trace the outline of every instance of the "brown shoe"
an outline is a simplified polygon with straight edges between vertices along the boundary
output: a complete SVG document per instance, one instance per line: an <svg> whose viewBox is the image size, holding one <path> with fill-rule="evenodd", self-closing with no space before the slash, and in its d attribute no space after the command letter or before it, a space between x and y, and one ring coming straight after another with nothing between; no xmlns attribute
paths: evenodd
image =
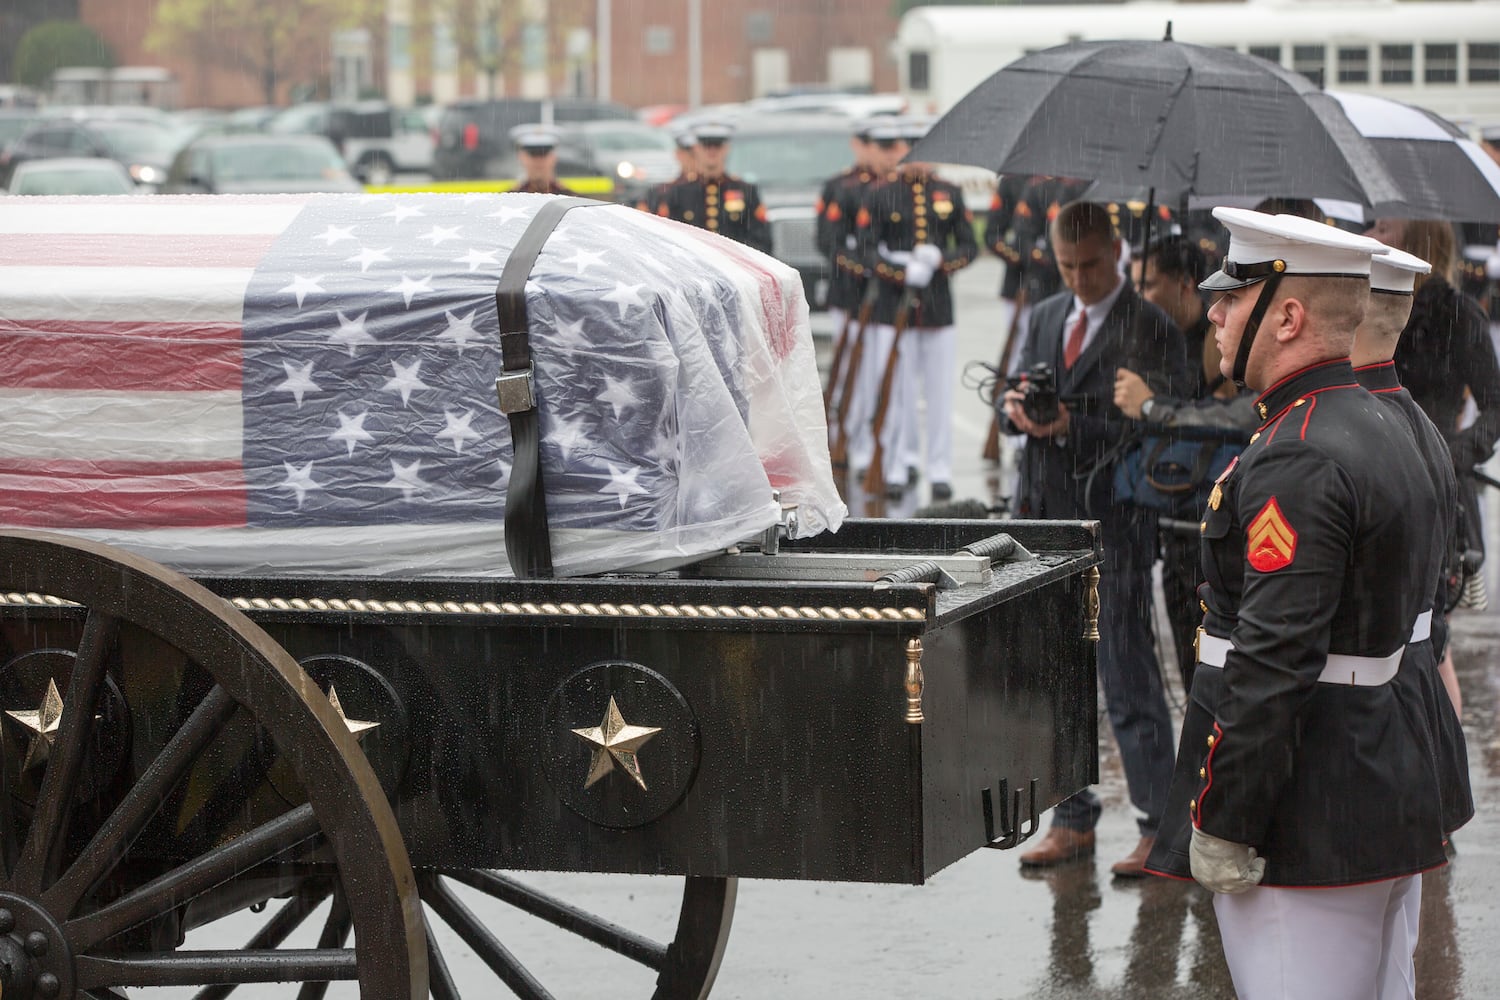
<svg viewBox="0 0 1500 1000"><path fill-rule="evenodd" d="M1139 841L1134 850L1127 856L1111 866L1111 872L1115 877L1124 878L1142 878L1149 874L1144 867L1154 844L1155 838L1150 836L1143 836Z"/></svg>
<svg viewBox="0 0 1500 1000"><path fill-rule="evenodd" d="M1091 831L1078 831L1058 826L1052 826L1044 837L1032 850L1020 855L1019 860L1022 867L1048 867L1091 856L1095 848L1095 834Z"/></svg>

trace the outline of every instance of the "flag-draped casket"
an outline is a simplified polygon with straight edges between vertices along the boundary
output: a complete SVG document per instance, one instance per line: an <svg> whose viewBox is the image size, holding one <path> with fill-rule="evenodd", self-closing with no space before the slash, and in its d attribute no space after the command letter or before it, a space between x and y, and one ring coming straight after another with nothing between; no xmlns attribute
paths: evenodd
<svg viewBox="0 0 1500 1000"><path fill-rule="evenodd" d="M505 264L546 195L430 195L14 199L0 206L0 524L87 534L199 574L508 575L503 517L513 456L508 422L495 397L501 366L496 291ZM801 535L836 529L845 515L832 479L805 298L797 274L777 261L720 237L614 205L565 213L532 265L525 291L552 558L558 574L592 573L684 560L722 549L781 521L781 504L796 504Z"/></svg>

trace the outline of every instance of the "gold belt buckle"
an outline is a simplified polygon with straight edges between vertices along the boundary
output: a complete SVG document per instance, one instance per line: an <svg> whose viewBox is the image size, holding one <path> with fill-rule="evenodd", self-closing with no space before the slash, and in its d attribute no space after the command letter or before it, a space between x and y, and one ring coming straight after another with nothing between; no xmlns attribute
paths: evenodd
<svg viewBox="0 0 1500 1000"><path fill-rule="evenodd" d="M1201 639L1205 633L1204 626L1198 626L1195 631L1193 645L1195 662L1201 662L1201 656L1200 649Z"/></svg>

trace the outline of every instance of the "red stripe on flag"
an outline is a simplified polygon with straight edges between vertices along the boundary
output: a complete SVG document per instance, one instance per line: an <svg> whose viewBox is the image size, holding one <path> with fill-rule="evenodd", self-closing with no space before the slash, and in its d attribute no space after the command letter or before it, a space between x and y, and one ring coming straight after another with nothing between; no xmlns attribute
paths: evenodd
<svg viewBox="0 0 1500 1000"><path fill-rule="evenodd" d="M103 323L58 320L16 321L0 317L0 385L10 388L73 390L204 391L240 390L241 386L241 329L238 324L117 322Z"/></svg>
<svg viewBox="0 0 1500 1000"><path fill-rule="evenodd" d="M765 335L777 360L783 360L791 353L796 341L797 328L794 316L789 315L782 297L780 284L776 276L759 263L752 249L733 240L696 227L688 227L694 237L733 262L755 280L758 292L759 312L765 326Z"/></svg>
<svg viewBox="0 0 1500 1000"><path fill-rule="evenodd" d="M11 234L0 240L0 266L55 267L254 267L278 238L275 234L231 235L177 234L109 235L82 233L48 233L44 234Z"/></svg>
<svg viewBox="0 0 1500 1000"><path fill-rule="evenodd" d="M38 528L107 529L140 529L160 527L243 527L246 517L246 490L239 462L178 462L168 466L150 463L4 459L0 461L0 524Z"/></svg>

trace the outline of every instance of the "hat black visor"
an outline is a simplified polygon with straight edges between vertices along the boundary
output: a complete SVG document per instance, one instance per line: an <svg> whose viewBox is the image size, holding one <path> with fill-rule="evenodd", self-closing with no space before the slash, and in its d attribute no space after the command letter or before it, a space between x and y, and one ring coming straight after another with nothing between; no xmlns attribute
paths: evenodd
<svg viewBox="0 0 1500 1000"><path fill-rule="evenodd" d="M708 147L716 147L723 146L728 140L724 137L703 137L698 140L699 144Z"/></svg>
<svg viewBox="0 0 1500 1000"><path fill-rule="evenodd" d="M521 147L523 152L528 155L538 157L548 155L555 151L555 147L550 145L544 146L527 145Z"/></svg>

